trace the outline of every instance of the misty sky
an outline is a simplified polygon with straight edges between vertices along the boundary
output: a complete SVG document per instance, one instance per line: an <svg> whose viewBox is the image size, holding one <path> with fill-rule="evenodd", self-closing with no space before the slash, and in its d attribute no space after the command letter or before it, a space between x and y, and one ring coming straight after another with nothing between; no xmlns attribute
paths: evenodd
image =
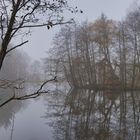
<svg viewBox="0 0 140 140"><path fill-rule="evenodd" d="M86 21L84 20L93 21L96 19L103 13L109 18L116 20L122 20L125 16L130 7L133 7L134 4L133 4L136 0L70 0L72 5L74 6L78 6L78 8L83 10L85 12L82 14L76 14L78 15L73 14L73 17L79 22ZM29 38L29 43L26 45L22 46L22 49L26 52L27 52L30 57L34 59L39 59L44 57L47 55L46 52L52 45L52 39L54 35L59 29L61 27L55 27L50 30L48 30L45 28L39 28L33 31L32 35ZM65 15L67 16L68 19L69 17L69 15ZM139 2L140 0L137 0Z"/></svg>

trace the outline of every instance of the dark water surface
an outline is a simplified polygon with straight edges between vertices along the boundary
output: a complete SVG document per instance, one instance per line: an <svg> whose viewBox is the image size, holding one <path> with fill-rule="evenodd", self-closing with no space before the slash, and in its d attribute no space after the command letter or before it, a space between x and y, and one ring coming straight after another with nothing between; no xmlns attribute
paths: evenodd
<svg viewBox="0 0 140 140"><path fill-rule="evenodd" d="M24 101L13 101L4 106L0 108L0 140L140 140L140 92L135 92L111 91L103 91L83 90L73 89L68 92L64 89L65 90L56 90L53 92L41 97Z"/></svg>

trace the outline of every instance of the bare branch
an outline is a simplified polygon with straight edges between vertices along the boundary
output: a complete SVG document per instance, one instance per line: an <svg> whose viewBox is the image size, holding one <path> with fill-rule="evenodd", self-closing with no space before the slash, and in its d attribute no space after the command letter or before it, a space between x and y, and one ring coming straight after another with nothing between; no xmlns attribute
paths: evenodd
<svg viewBox="0 0 140 140"><path fill-rule="evenodd" d="M25 100L33 98L36 98L42 94L50 92L48 91L50 90L44 91L42 91L42 88L48 83L54 81L56 81L56 77L55 77L52 79L48 80L41 84L40 88L35 92L31 94L25 95L24 96L16 97L15 92L14 94L11 98L7 100L3 103L0 105L0 107L1 107L13 100Z"/></svg>
<svg viewBox="0 0 140 140"><path fill-rule="evenodd" d="M28 41L29 43L28 39L27 41L20 43L22 44L16 45L17 46L10 48L12 49L7 50L6 54L21 46L27 43Z"/></svg>
<svg viewBox="0 0 140 140"><path fill-rule="evenodd" d="M14 29L16 30L13 29L14 32L12 33L10 38L11 38L15 35L18 30L22 28L22 24L23 25L25 21L27 16L32 15L35 10L36 10L39 5L39 2L38 4L33 7L35 8L32 8L31 12L28 13L24 15L21 22L17 28ZM28 1L27 0L27 2L28 2ZM17 11L18 13L18 10Z"/></svg>
<svg viewBox="0 0 140 140"><path fill-rule="evenodd" d="M24 7L24 6L30 2L30 0L26 1L27 2L24 1L18 9L18 11Z"/></svg>
<svg viewBox="0 0 140 140"><path fill-rule="evenodd" d="M11 101L14 100L15 95L14 95L9 99L5 101L5 102L0 105L0 107L4 106L5 105Z"/></svg>
<svg viewBox="0 0 140 140"><path fill-rule="evenodd" d="M25 100L33 98L36 98L42 94L47 93L50 91L48 90L49 91L44 91L36 92L32 94L27 95L19 97L14 97L13 101L14 100Z"/></svg>
<svg viewBox="0 0 140 140"><path fill-rule="evenodd" d="M43 24L39 24L31 25L27 25L20 27L20 29L23 28L32 28L41 27L50 26L50 23L45 23ZM52 23L51 26L60 25L73 23L73 21L71 19L70 21L64 22L62 22ZM18 28L13 28L13 30L16 30Z"/></svg>
<svg viewBox="0 0 140 140"><path fill-rule="evenodd" d="M38 92L40 92L44 86L45 85L49 82L56 81L56 76L52 79L48 80L43 83L37 91Z"/></svg>

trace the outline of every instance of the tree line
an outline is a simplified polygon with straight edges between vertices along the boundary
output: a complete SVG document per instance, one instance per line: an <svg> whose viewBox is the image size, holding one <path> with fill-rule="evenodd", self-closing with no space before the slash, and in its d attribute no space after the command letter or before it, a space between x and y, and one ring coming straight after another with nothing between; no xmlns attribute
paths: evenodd
<svg viewBox="0 0 140 140"><path fill-rule="evenodd" d="M69 25L67 25L60 30L54 37L53 46L50 50L51 56L47 57L46 60L52 63L50 65L52 74L58 72L66 78L70 85L77 87L113 87L120 86L124 88L139 88L140 82L140 14L139 5L132 10L128 12L123 21L116 21L109 19L103 14L96 20L91 23L85 22L80 24L76 23Z"/></svg>

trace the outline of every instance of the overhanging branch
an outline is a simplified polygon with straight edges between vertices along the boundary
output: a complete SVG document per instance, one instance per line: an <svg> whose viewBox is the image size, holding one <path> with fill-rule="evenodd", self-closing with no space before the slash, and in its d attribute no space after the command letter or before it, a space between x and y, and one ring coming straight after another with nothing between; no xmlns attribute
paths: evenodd
<svg viewBox="0 0 140 140"><path fill-rule="evenodd" d="M43 87L48 83L54 81L56 81L56 77L53 77L55 78L46 81L42 83L39 89L35 92L31 94L26 95L18 97L16 97L15 92L13 96L0 105L0 107L4 106L5 105L11 101L14 100L25 100L33 98L36 98L42 94L50 92L48 91L50 90L44 91L42 91Z"/></svg>

